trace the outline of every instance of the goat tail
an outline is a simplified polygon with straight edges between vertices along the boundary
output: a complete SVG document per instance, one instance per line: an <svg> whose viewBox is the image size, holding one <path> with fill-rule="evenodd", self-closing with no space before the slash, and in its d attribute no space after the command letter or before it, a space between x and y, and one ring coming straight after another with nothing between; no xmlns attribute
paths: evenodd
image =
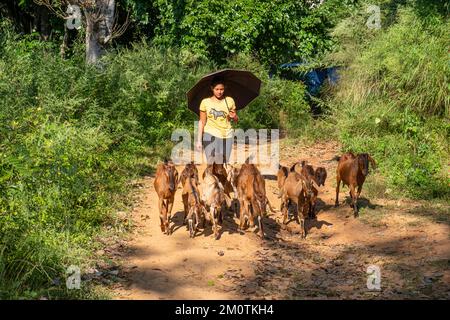
<svg viewBox="0 0 450 320"><path fill-rule="evenodd" d="M333 157L330 161L340 161L341 157L342 156L337 156Z"/></svg>

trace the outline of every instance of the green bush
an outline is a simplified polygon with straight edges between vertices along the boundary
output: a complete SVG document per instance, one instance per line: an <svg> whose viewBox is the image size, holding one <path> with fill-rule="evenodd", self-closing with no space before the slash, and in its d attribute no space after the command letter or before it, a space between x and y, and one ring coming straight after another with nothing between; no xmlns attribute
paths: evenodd
<svg viewBox="0 0 450 320"><path fill-rule="evenodd" d="M333 0L327 1L320 6L312 7L313 1L309 3L293 0L277 0L273 1L261 0L235 0L229 1L225 4L218 0L203 0L173 1L159 0L154 3L160 13L155 39L158 43L171 46L176 45L191 50L220 63L224 63L226 58L237 53L253 54L264 64L277 64L297 59L307 59L320 54L330 49L334 43L328 32L344 9L352 6L352 0L339 1Z"/></svg>
<svg viewBox="0 0 450 320"><path fill-rule="evenodd" d="M335 30L335 35L341 38L341 49L333 58L348 65L341 74L341 82L328 102L333 108L332 120L336 125L345 150L370 152L378 160L382 174L385 175L388 186L396 189L401 194L417 198L448 197L450 193L447 165L449 161L449 93L448 80L450 73L450 66L448 62L448 42L446 38L450 30L450 24L447 18L429 8L424 12L419 5L423 1L405 1L405 6L395 6L395 10L385 12L384 18L389 17L381 30L370 30L364 26L364 6L350 18L343 21ZM384 8L392 8L387 6L390 2L384 1Z"/></svg>
<svg viewBox="0 0 450 320"><path fill-rule="evenodd" d="M69 59L60 59L57 44L39 41L35 35L16 36L5 21L0 27L0 168L0 298L37 298L41 296L79 298L96 296L89 286L80 292L65 289L65 272L68 266L78 264L83 272L92 262L91 254L98 244L95 239L105 225L115 225L114 212L128 207L129 181L152 170L148 163L149 149L156 155L169 152L171 144L166 142L174 128L187 128L192 131L197 116L187 109L186 92L205 74L221 68L200 55L184 49L159 47L145 42L135 44L130 48L108 53L97 67L85 66L79 42L72 50L76 53ZM299 123L310 122L303 84L268 78L268 71L249 55L239 55L231 58L223 67L245 68L254 71L263 81L262 94L244 111L240 112L242 127L300 129Z"/></svg>
<svg viewBox="0 0 450 320"><path fill-rule="evenodd" d="M244 129L253 128L276 128L285 131L289 131L290 135L295 136L301 133L304 129L311 121L310 109L305 96L305 87L301 82L283 80L277 77L269 78L269 74L266 68L258 62L256 58L246 54L239 54L228 60L227 67L252 71L262 82L260 95L246 108L239 112L240 122L237 126Z"/></svg>
<svg viewBox="0 0 450 320"><path fill-rule="evenodd" d="M110 92L101 89L104 73L93 68L85 68L83 61L59 59L57 46L35 40L32 36L23 38L17 37L3 24L1 35L2 48L0 54L0 170L0 298L36 298L41 295L61 297L76 297L79 293L65 289L65 270L71 264L77 265L83 270L91 263L89 257L96 244L93 240L103 225L114 223L113 212L124 206L129 190L127 182L137 176L142 168L139 164L138 157L145 147L145 135L139 125L139 117L130 110L111 109L107 98ZM85 288L83 295L89 296L90 288ZM54 279L60 279L59 284L53 285Z"/></svg>

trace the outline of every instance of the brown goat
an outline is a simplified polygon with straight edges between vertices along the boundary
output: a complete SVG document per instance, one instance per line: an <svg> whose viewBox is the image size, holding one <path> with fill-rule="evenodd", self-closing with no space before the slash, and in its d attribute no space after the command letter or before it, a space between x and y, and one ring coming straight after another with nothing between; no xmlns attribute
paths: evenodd
<svg viewBox="0 0 450 320"><path fill-rule="evenodd" d="M240 222L239 229L242 230L246 227L246 223L248 220L250 228L254 228L254 218L258 218L259 234L264 239L264 233L262 219L266 201L266 197L262 193L258 184L258 175L260 175L259 171L254 164L243 163L237 178L237 185L240 207Z"/></svg>
<svg viewBox="0 0 450 320"><path fill-rule="evenodd" d="M279 192L278 194L278 198L281 198L281 190L289 173L289 169L287 167L279 165L279 169L277 173L277 183Z"/></svg>
<svg viewBox="0 0 450 320"><path fill-rule="evenodd" d="M219 163L221 164L214 163L212 164L208 164L207 167L203 173L202 179L203 178L204 180L207 169L209 171L216 176L223 187L224 191L228 198L230 198L230 194L233 190L233 187L231 183L228 179L228 172L224 165L225 164ZM222 216L220 216L221 218L222 220Z"/></svg>
<svg viewBox="0 0 450 320"><path fill-rule="evenodd" d="M306 161L301 161L301 169L300 173L309 180L313 180L317 185L317 186L324 185L326 178L327 174L326 169L322 167L318 167L315 171L312 166L307 164ZM315 210L316 212L316 206L318 194L318 188L312 185L312 190L314 195L310 198L308 215L311 219L316 217Z"/></svg>
<svg viewBox="0 0 450 320"><path fill-rule="evenodd" d="M187 215L185 217L188 223L188 227L190 234L191 238L195 237L195 234L197 230L201 220L203 220L203 227L205 222L203 215L205 211L205 208L200 198L200 193L198 187L198 182L194 176L189 176L184 179L183 191L183 195L187 195L186 204L183 199L184 204L188 211Z"/></svg>
<svg viewBox="0 0 450 320"><path fill-rule="evenodd" d="M287 224L288 218L288 206L291 201L295 203L297 207L297 221L300 225L301 229L301 236L303 239L306 235L305 223L304 222L306 216L308 215L310 199L314 196L313 189L313 180L308 179L301 174L294 171L291 171L288 175L284 184L282 188L281 206L283 214L283 224Z"/></svg>
<svg viewBox="0 0 450 320"><path fill-rule="evenodd" d="M237 182L237 178L239 174L239 170L235 167L229 164L225 166L225 168L227 172L227 179L231 186L233 190L233 198L232 205L234 204L233 209L232 207L235 216L237 216L238 210L238 203Z"/></svg>
<svg viewBox="0 0 450 320"><path fill-rule="evenodd" d="M185 167L181 173L180 178L181 186L183 187L182 198L183 203L184 207L184 214L183 225L186 221L186 218L188 214L188 203L189 189L184 188L185 184L185 183L189 178L193 178L194 180L195 186L198 186L199 184L198 170L193 161L192 162L185 165Z"/></svg>
<svg viewBox="0 0 450 320"><path fill-rule="evenodd" d="M209 211L209 215L206 215L206 220L212 223L214 235L217 240L219 236L218 224L222 224L223 218L223 212L226 206L231 202L224 192L224 189L218 178L212 173L212 167L205 169L203 181L201 185L202 189L202 200L204 204Z"/></svg>
<svg viewBox="0 0 450 320"><path fill-rule="evenodd" d="M172 233L169 226L171 217L171 213L174 201L174 198L178 181L178 173L175 166L171 160L165 160L164 163L159 164L156 171L156 175L154 185L155 190L158 195L159 199L159 207L161 227L161 231L168 235Z"/></svg>
<svg viewBox="0 0 450 320"><path fill-rule="evenodd" d="M323 167L318 167L315 169L310 165L308 165L306 161L300 161L302 162L298 162L293 165L294 170L300 173L301 173L309 178L314 180L318 186L324 186L327 176L327 172L325 168ZM298 164L301 164L301 169L298 171L296 170Z"/></svg>
<svg viewBox="0 0 450 320"><path fill-rule="evenodd" d="M243 164L237 177L237 189L240 207L240 229L243 230L248 220L250 228L254 228L254 218L258 218L259 233L262 239L264 237L264 233L262 219L267 213L267 205L272 212L275 212L270 203L267 197L265 187L265 181L260 172L254 164L250 164L247 159L246 163Z"/></svg>
<svg viewBox="0 0 450 320"><path fill-rule="evenodd" d="M315 173L314 174L316 182L318 185L319 186L324 186L327 176L327 172L325 168L323 167L319 167L315 169Z"/></svg>
<svg viewBox="0 0 450 320"><path fill-rule="evenodd" d="M198 185L199 181L198 170L197 168L193 161L190 163L186 164L184 169L183 170L180 175L180 181L182 186L184 186L185 180L189 177L193 177Z"/></svg>
<svg viewBox="0 0 450 320"><path fill-rule="evenodd" d="M336 172L337 185L336 190L336 198L335 205L336 207L340 204L338 199L341 180L344 185L348 185L350 189L350 194L355 217L359 216L358 215L357 201L359 197L369 169L369 162L371 162L373 167L376 165L374 160L368 153L361 153L355 156L354 154L350 152L335 158L339 161ZM357 191L354 190L357 186Z"/></svg>
<svg viewBox="0 0 450 320"><path fill-rule="evenodd" d="M233 188L231 184L228 180L228 173L226 169L223 164L218 164L214 163L212 164L208 164L207 167L203 173L202 179L203 178L204 180L207 169L208 170L217 177L224 188L224 192L229 196L230 196L230 194L233 190Z"/></svg>

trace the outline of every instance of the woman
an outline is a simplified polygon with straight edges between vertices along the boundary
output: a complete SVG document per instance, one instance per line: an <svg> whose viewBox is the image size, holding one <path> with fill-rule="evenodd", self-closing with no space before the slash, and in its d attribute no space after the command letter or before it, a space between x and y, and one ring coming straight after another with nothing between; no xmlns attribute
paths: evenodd
<svg viewBox="0 0 450 320"><path fill-rule="evenodd" d="M211 84L212 96L202 100L200 106L200 119L199 123L197 145L196 143L197 150L201 151L202 147L206 149L209 144L214 143L213 151L205 150L208 165L214 162L219 163L228 163L230 157L233 140L233 130L231 124L231 120L237 122L238 118L235 105L233 98L224 96L225 86L224 79L215 77Z"/></svg>

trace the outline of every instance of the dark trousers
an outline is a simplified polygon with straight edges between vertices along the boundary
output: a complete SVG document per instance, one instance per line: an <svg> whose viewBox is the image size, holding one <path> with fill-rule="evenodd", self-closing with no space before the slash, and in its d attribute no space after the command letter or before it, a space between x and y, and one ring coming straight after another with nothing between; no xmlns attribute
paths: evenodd
<svg viewBox="0 0 450 320"><path fill-rule="evenodd" d="M233 137L227 138L225 139L213 136L208 133L203 133L203 139L202 143L204 149L208 164L217 163L229 163L233 141Z"/></svg>

